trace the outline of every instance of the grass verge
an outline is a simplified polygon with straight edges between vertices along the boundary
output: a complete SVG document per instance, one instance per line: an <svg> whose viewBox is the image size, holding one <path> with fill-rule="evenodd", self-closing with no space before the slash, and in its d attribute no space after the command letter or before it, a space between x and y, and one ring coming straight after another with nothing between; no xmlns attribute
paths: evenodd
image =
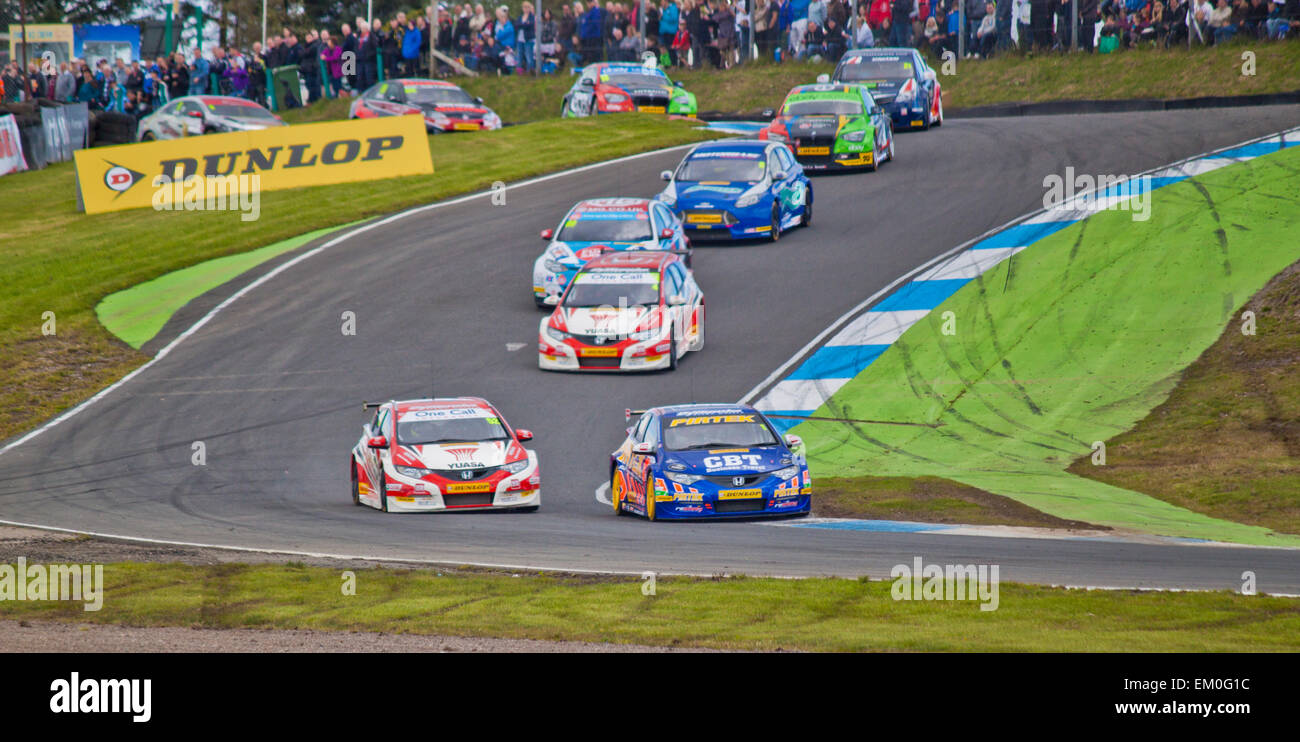
<svg viewBox="0 0 1300 742"><path fill-rule="evenodd" d="M940 476L1013 499L1056 517L1173 536L1299 547L1300 538L1263 527L1247 498L1221 501L1213 515L1067 472L1077 458L1092 454L1092 445L1128 430L1168 397L1183 371L1236 320L1235 308L1300 256L1294 235L1300 224L1294 198L1300 172L1300 147L1223 168L1153 191L1149 222L1135 222L1127 211L1102 212L1037 241L1032 247L968 283L908 331L865 370L838 391L818 416L943 423L937 428L855 425L808 421L792 429L806 439L811 462L823 476ZM943 334L944 313L955 313L956 335ZM1215 412L1227 416L1234 409L1226 403Z"/></svg>
<svg viewBox="0 0 1300 742"><path fill-rule="evenodd" d="M1085 458L1072 464L1070 473L1147 494L1195 511L1291 533L1300 533L1300 373L1300 263L1295 263L1240 308L1219 339L1188 368L1169 398L1129 431L1107 441L1107 466L1095 467ZM1246 310L1255 313L1255 335L1244 334L1241 318Z"/></svg>
<svg viewBox="0 0 1300 742"><path fill-rule="evenodd" d="M104 566L106 588L102 611L84 613L81 602L0 602L0 616L11 619L36 618L140 626L187 626L209 628L305 629L590 641L720 649L843 651L1300 651L1300 600L1215 593L1082 591L1009 584L1000 585L997 610L981 611L977 601L894 601L889 582L835 579L786 580L763 578L659 578L654 596L644 596L637 578L492 573L452 570L355 569L355 595L342 595L342 572L321 567L241 564L208 565L117 563Z"/></svg>
<svg viewBox="0 0 1300 742"><path fill-rule="evenodd" d="M1147 48L1111 54L1003 54L990 59L958 61L955 74L940 76L947 111L996 103L1071 100L1227 96L1296 91L1300 86L1300 43L1238 43L1193 50ZM669 75L696 95L701 111L752 114L778 105L792 86L815 81L818 74L833 72L834 65L822 62L759 63L726 70L669 70ZM574 81L570 75L563 74L538 78L523 76L451 78L455 83L484 100L507 122L520 123L559 116L561 100ZM324 100L310 107L283 112L290 123L345 118L350 99ZM1242 75L1244 51L1256 54L1254 75ZM938 59L929 60L936 70L942 70Z"/></svg>
<svg viewBox="0 0 1300 742"><path fill-rule="evenodd" d="M977 525L999 525L1050 528L1097 528L1090 524L1053 517L1009 498L936 476L904 477L817 477L814 515L821 517L835 517Z"/></svg>
<svg viewBox="0 0 1300 742"><path fill-rule="evenodd" d="M94 307L106 296L214 258L235 255L315 230L344 224L508 182L597 161L694 141L707 135L690 123L630 115L573 122L550 121L467 137L431 137L434 175L264 193L259 221L241 222L239 212L155 211L147 209L92 215L77 212L72 164L68 163L0 179L0 203L32 205L22 218L6 220L0 228L0 263L5 266L5 289L0 300L0 406L0 440L77 403L145 361L145 356L111 335L97 320ZM55 335L43 334L44 312L54 312Z"/></svg>

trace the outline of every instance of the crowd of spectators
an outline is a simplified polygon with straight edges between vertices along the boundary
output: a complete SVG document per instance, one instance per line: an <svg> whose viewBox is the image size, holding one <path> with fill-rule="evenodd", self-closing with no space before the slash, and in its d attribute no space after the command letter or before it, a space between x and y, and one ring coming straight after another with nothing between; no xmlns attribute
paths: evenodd
<svg viewBox="0 0 1300 742"><path fill-rule="evenodd" d="M349 95L369 88L382 78L450 75L464 68L490 74L548 73L601 60L640 61L651 53L662 65L727 68L757 57L777 61L792 58L838 59L847 49L878 46L915 47L938 56L963 49L967 56L988 56L1013 48L1070 49L1078 24L1078 45L1091 51L1096 36L1102 52L1145 44L1215 45L1235 38L1280 39L1300 37L1300 0L860 0L855 20L849 0L646 0L643 20L641 1L576 1L544 9L539 23L533 3L524 0L514 11L503 5L488 12L482 4L440 5L387 20L357 18L337 31L310 29L299 34L289 28L247 49L219 46L140 61L75 59L56 66L30 60L25 74L17 61L4 66L0 81L4 100L48 98L141 117L177 96L218 93L266 102L268 70L296 66L308 104L325 95ZM293 94L280 105L301 105Z"/></svg>

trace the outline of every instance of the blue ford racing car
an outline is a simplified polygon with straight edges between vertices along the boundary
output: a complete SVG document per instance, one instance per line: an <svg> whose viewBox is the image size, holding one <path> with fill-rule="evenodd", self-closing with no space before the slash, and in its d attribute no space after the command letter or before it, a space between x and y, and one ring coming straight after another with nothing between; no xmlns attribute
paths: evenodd
<svg viewBox="0 0 1300 742"><path fill-rule="evenodd" d="M664 171L661 176L669 184L657 197L673 209L683 222L691 239L709 238L734 239L762 237L777 241L783 230L799 225L810 226L813 214L813 192L810 180L787 146L783 143L759 141L720 141L700 144L691 150L674 171Z"/></svg>
<svg viewBox="0 0 1300 742"><path fill-rule="evenodd" d="M801 440L792 434L782 437L762 414L748 405L689 404L654 408L642 412L623 443L610 457L610 496L616 514L636 513L650 520L781 515L807 515L811 509L811 482ZM637 412L627 410L628 421Z"/></svg>
<svg viewBox="0 0 1300 742"><path fill-rule="evenodd" d="M630 250L650 250L673 251L683 255L687 267L691 267L691 250L683 225L675 214L658 200L634 198L602 198L580 201L569 211L556 229L544 229L540 236L549 243L547 248L535 261L533 269L533 296L538 308L549 308L545 302L548 296L559 296L582 267L590 260L606 252Z"/></svg>

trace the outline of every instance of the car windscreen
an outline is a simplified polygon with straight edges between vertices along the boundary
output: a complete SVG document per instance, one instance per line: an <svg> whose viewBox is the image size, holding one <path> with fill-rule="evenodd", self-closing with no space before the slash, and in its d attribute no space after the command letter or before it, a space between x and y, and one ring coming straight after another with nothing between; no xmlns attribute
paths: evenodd
<svg viewBox="0 0 1300 742"><path fill-rule="evenodd" d="M668 79L661 73L613 72L601 75L600 83L609 84L624 88L633 88L647 86L668 86Z"/></svg>
<svg viewBox="0 0 1300 742"><path fill-rule="evenodd" d="M659 274L651 271L598 271L579 273L564 299L564 307L617 307L643 305L659 305Z"/></svg>
<svg viewBox="0 0 1300 742"><path fill-rule="evenodd" d="M207 109L212 113L219 116L244 118L274 121L275 117L272 113L256 105L224 104L207 104Z"/></svg>
<svg viewBox="0 0 1300 742"><path fill-rule="evenodd" d="M616 212L583 213L576 216L571 215L562 226L556 239L568 242L638 242L652 239L651 227L647 212Z"/></svg>
<svg viewBox="0 0 1300 742"><path fill-rule="evenodd" d="M420 445L437 443L470 442L507 439L508 435L499 418L487 416L426 419L411 419L400 417L397 424L397 442L402 445Z"/></svg>
<svg viewBox="0 0 1300 742"><path fill-rule="evenodd" d="M464 104L474 104L475 100L464 91L458 88L425 85L408 86L404 88L408 103L419 105Z"/></svg>
<svg viewBox="0 0 1300 742"><path fill-rule="evenodd" d="M682 163L676 175L676 180L689 182L712 181L745 182L757 182L764 177L766 163L762 154L757 152L710 152L695 154Z"/></svg>
<svg viewBox="0 0 1300 742"><path fill-rule="evenodd" d="M819 98L788 101L781 112L785 115L847 115L854 116L863 114L863 101L847 98Z"/></svg>
<svg viewBox="0 0 1300 742"><path fill-rule="evenodd" d="M669 420L663 428L663 443L668 450L684 450L718 448L743 448L776 445L778 441L769 428L756 414L714 416L719 422L694 422L700 418L679 417Z"/></svg>
<svg viewBox="0 0 1300 742"><path fill-rule="evenodd" d="M914 77L914 66L910 57L894 56L860 56L856 62L851 59L842 63L836 77L836 81L849 82L865 80L877 80L900 81Z"/></svg>

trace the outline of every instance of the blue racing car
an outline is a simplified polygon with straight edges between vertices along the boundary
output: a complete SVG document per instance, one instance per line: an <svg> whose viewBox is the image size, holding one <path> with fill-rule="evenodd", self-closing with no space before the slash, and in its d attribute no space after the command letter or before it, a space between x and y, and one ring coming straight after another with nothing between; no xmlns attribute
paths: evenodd
<svg viewBox="0 0 1300 742"><path fill-rule="evenodd" d="M590 260L606 252L629 250L669 250L685 255L686 267L691 267L691 252L684 228L677 216L661 202L651 199L629 198L602 198L582 201L573 206L557 228L542 230L541 237L549 243L544 252L536 259L533 269L533 296L538 308L549 308L546 302L548 296L559 296L582 267Z"/></svg>
<svg viewBox="0 0 1300 742"><path fill-rule="evenodd" d="M635 513L652 520L781 515L807 515L811 509L811 482L801 440L792 434L782 437L764 415L748 405L691 404L661 407L643 411L626 411L629 423L635 413L641 415L610 460L610 496L616 514Z"/></svg>
<svg viewBox="0 0 1300 742"><path fill-rule="evenodd" d="M937 75L918 50L910 48L874 48L849 51L842 57L830 79L836 83L854 83L866 85L877 102L892 119L895 130L924 129L943 124L942 88Z"/></svg>
<svg viewBox="0 0 1300 742"><path fill-rule="evenodd" d="M692 240L702 238L736 239L762 237L776 241L783 231L798 225L810 226L813 214L813 192L810 180L786 144L764 141L720 141L701 144L692 149L674 171L663 171L662 176L669 184L657 197L673 209L683 222Z"/></svg>

